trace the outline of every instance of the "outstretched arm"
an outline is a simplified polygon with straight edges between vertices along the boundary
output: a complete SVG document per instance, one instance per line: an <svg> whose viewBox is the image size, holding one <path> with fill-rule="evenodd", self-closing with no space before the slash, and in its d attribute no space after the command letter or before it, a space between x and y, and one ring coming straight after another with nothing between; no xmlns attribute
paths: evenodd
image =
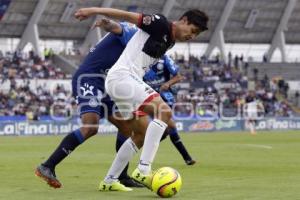
<svg viewBox="0 0 300 200"><path fill-rule="evenodd" d="M160 89L161 91L165 91L170 89L171 86L183 80L185 80L185 77L179 74L177 74L177 75L173 77L168 81L163 84Z"/></svg>
<svg viewBox="0 0 300 200"><path fill-rule="evenodd" d="M140 14L132 12L125 11L117 9L110 8L92 7L90 8L82 8L77 10L74 15L79 21L84 20L92 16L97 15L102 15L111 18L123 21L125 21L138 25L140 16Z"/></svg>
<svg viewBox="0 0 300 200"><path fill-rule="evenodd" d="M94 24L92 28L94 28L98 27L106 31L106 32L110 32L118 35L122 34L122 26L118 23L114 21L109 19L103 18L104 19L97 20Z"/></svg>

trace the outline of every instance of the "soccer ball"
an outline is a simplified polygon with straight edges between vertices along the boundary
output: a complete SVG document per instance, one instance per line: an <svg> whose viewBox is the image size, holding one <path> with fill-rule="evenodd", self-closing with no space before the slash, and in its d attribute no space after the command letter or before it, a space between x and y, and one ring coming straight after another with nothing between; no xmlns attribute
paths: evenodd
<svg viewBox="0 0 300 200"><path fill-rule="evenodd" d="M174 169L170 167L163 167L154 172L152 183L152 190L156 193L161 197L166 198L171 197L178 193L181 188L182 184L182 180L180 174Z"/></svg>

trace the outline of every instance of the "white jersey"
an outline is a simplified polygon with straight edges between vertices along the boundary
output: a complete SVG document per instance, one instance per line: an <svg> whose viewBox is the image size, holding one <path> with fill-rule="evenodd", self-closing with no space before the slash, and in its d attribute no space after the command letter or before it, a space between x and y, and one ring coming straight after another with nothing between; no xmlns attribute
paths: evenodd
<svg viewBox="0 0 300 200"><path fill-rule="evenodd" d="M139 25L140 30L138 30L130 40L119 59L109 71L105 81L105 89L109 95L116 104L123 117L127 118L131 118L133 114L143 110L143 105L160 95L142 80L145 73L149 68L152 65L162 57L165 53L174 43L172 35L172 24L168 22L164 16L160 15L143 15L140 16Z"/></svg>
<svg viewBox="0 0 300 200"><path fill-rule="evenodd" d="M253 101L248 103L247 104L247 112L250 113L257 113L258 111L258 104L256 100Z"/></svg>
<svg viewBox="0 0 300 200"><path fill-rule="evenodd" d="M151 15L141 14L138 27L141 28L134 35L129 42L118 60L113 67L109 70L108 75L109 76L113 74L127 73L132 74L140 78L142 78L147 71L148 71L149 67L156 63L165 53L168 49L174 45L173 37L172 32L172 25L163 15L157 14Z"/></svg>
<svg viewBox="0 0 300 200"><path fill-rule="evenodd" d="M144 52L142 50L146 41L147 41L150 36L149 34L139 29L134 35L128 43L122 54L118 60L114 65L109 71L109 73L122 72L133 74L138 76L139 77L143 77L144 75L148 70L151 65L155 64L158 60L157 58L154 58L148 55Z"/></svg>
<svg viewBox="0 0 300 200"><path fill-rule="evenodd" d="M249 97L247 98L246 99L246 103L247 101L246 108L246 117L251 120L254 120L258 118L258 102L255 98Z"/></svg>

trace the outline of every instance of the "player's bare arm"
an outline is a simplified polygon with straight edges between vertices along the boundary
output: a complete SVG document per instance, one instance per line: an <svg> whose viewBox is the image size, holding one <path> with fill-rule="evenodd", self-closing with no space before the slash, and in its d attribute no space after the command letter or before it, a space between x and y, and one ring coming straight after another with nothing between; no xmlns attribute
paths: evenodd
<svg viewBox="0 0 300 200"><path fill-rule="evenodd" d="M120 24L119 23L109 19L103 18L104 19L97 20L92 27L93 29L98 27L106 31L106 32L110 32L116 34L121 34L122 32L122 28Z"/></svg>
<svg viewBox="0 0 300 200"><path fill-rule="evenodd" d="M81 21L86 19L92 16L99 15L105 16L111 18L123 21L125 21L138 25L140 14L138 13L130 12L117 9L110 8L93 7L89 8L82 8L77 10L74 15L76 16L74 17Z"/></svg>
<svg viewBox="0 0 300 200"><path fill-rule="evenodd" d="M163 91L167 90L173 85L185 79L185 77L179 74L177 74L177 75L173 77L168 81L161 86L160 90Z"/></svg>

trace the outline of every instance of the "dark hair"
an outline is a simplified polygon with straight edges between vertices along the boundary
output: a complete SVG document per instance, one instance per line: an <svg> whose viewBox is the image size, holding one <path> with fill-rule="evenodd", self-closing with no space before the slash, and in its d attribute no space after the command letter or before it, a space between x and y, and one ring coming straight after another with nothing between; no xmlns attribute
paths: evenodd
<svg viewBox="0 0 300 200"><path fill-rule="evenodd" d="M201 31L205 31L208 30L208 26L207 24L209 19L205 12L201 11L197 9L193 9L184 13L180 18L180 21L183 17L187 17L188 23L194 24L195 26L199 27Z"/></svg>

